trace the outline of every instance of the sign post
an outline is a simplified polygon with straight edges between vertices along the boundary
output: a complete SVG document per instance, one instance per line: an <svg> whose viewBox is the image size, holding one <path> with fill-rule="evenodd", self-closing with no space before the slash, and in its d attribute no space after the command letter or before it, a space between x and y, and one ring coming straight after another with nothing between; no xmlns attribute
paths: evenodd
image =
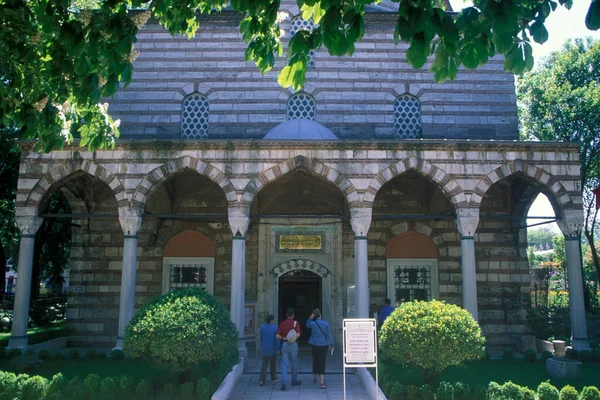
<svg viewBox="0 0 600 400"><path fill-rule="evenodd" d="M343 320L343 367L344 389L344 399L346 399L346 368L364 368L375 367L376 371L376 385L377 383L376 398L378 399L379 390L378 387L377 342L376 319L371 319L352 318Z"/></svg>

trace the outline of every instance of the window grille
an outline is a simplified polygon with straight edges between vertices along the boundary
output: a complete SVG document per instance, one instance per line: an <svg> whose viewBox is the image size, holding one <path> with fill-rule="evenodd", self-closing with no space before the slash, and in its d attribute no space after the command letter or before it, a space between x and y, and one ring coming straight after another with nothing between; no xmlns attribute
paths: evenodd
<svg viewBox="0 0 600 400"><path fill-rule="evenodd" d="M431 300L431 285L432 281L431 274L431 266L401 266L394 268L394 288L396 303L399 304L407 301L420 300Z"/></svg>
<svg viewBox="0 0 600 400"><path fill-rule="evenodd" d="M208 97L196 92L191 94L185 98L183 102L181 124L181 137L185 139L204 139L208 138L209 103Z"/></svg>
<svg viewBox="0 0 600 400"><path fill-rule="evenodd" d="M316 105L314 99L309 95L305 93L301 92L293 95L289 98L288 103L288 108L287 112L289 120L296 119L306 119L315 120L315 113Z"/></svg>
<svg viewBox="0 0 600 400"><path fill-rule="evenodd" d="M206 288L207 280L207 268L199 264L171 264L170 279L170 286L171 290L194 287Z"/></svg>
<svg viewBox="0 0 600 400"><path fill-rule="evenodd" d="M404 94L396 98L394 105L395 129L395 135L396 139L408 139L421 138L422 136L421 118L420 109L420 103L418 99L408 94Z"/></svg>
<svg viewBox="0 0 600 400"><path fill-rule="evenodd" d="M312 31L314 25L311 20L305 20L300 17L295 17L297 18L292 19L290 27L290 38L297 32L300 30ZM315 68L315 57L314 50L310 50L308 57L308 68Z"/></svg>

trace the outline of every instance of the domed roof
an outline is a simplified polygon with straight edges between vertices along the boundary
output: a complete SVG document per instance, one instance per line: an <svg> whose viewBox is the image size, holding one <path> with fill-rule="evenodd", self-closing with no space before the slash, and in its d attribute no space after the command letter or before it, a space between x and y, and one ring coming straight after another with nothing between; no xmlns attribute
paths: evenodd
<svg viewBox="0 0 600 400"><path fill-rule="evenodd" d="M337 136L327 128L321 124L309 119L293 119L280 124L275 127L264 136L263 139L270 140L338 140Z"/></svg>

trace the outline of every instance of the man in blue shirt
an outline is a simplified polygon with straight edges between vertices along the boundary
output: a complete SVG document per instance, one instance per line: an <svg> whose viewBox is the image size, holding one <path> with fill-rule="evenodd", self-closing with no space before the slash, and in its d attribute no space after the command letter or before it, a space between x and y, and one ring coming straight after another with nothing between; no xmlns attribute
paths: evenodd
<svg viewBox="0 0 600 400"><path fill-rule="evenodd" d="M266 318L266 323L261 326L260 331L260 342L262 361L259 383L260 387L265 385L267 365L270 364L270 368L271 382L277 382L278 380L276 374L276 367L277 353L279 340L276 339L277 326L274 322L275 318L271 313Z"/></svg>
<svg viewBox="0 0 600 400"><path fill-rule="evenodd" d="M395 309L391 304L391 300L387 297L384 302L385 303L379 313L379 321L382 326L385 321L386 319Z"/></svg>

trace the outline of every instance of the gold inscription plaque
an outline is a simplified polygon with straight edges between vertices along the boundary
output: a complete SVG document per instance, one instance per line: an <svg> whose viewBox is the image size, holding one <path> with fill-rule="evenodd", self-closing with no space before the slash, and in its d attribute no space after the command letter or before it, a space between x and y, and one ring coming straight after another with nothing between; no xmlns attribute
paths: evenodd
<svg viewBox="0 0 600 400"><path fill-rule="evenodd" d="M279 238L279 248L283 250L318 250L322 248L322 235L280 235Z"/></svg>

